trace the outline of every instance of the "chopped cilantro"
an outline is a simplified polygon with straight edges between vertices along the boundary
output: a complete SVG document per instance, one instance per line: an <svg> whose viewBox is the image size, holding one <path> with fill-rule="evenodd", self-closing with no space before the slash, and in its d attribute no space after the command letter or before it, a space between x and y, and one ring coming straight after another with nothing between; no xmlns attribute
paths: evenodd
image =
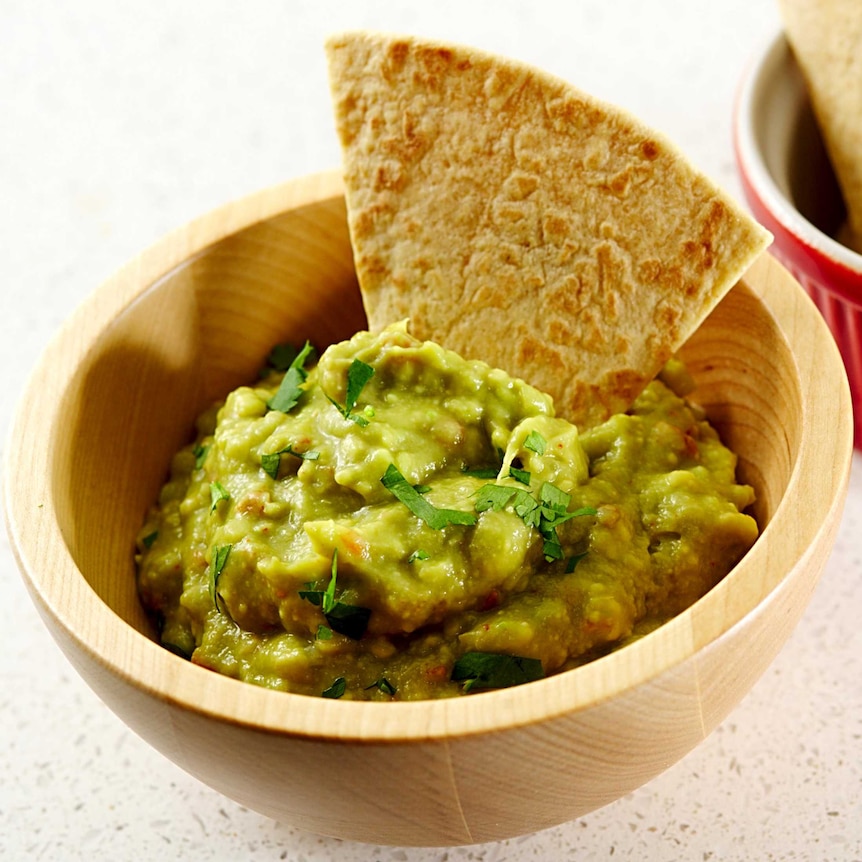
<svg viewBox="0 0 862 862"><path fill-rule="evenodd" d="M277 479L280 466L281 455L281 451L269 454L263 454L261 457L261 466L265 473L270 476L273 480Z"/></svg>
<svg viewBox="0 0 862 862"><path fill-rule="evenodd" d="M457 682L461 682L465 691L510 687L542 678L544 674L541 661L537 659L503 654L480 652L467 652L456 661L452 669L450 680Z"/></svg>
<svg viewBox="0 0 862 862"><path fill-rule="evenodd" d="M328 627L323 624L319 624L316 634L316 640L326 641L332 639L332 630Z"/></svg>
<svg viewBox="0 0 862 862"><path fill-rule="evenodd" d="M338 699L342 697L346 690L346 680L342 677L337 677L330 686L321 693L321 696L325 698Z"/></svg>
<svg viewBox="0 0 862 862"><path fill-rule="evenodd" d="M307 450L303 452L299 452L293 449L291 444L275 453L261 455L261 467L272 479L277 480L280 467L281 456L284 454L290 454L302 460L318 460L320 456L319 452L315 450Z"/></svg>
<svg viewBox="0 0 862 862"><path fill-rule="evenodd" d="M396 694L396 688L384 677L382 677L371 684L365 687L365 690L369 690L375 688L388 695L393 696Z"/></svg>
<svg viewBox="0 0 862 862"><path fill-rule="evenodd" d="M578 564L586 555L586 553L580 553L569 557L566 563L565 569L565 573L569 574L573 572Z"/></svg>
<svg viewBox="0 0 862 862"><path fill-rule="evenodd" d="M430 555L424 550L419 549L412 552L409 556L407 560L408 563L412 563L418 560L426 560L430 558Z"/></svg>
<svg viewBox="0 0 862 862"><path fill-rule="evenodd" d="M230 499L230 494L217 480L210 483L211 512L215 511L220 501Z"/></svg>
<svg viewBox="0 0 862 862"><path fill-rule="evenodd" d="M219 604L218 582L231 551L233 545L227 544L225 545L214 546L210 568L210 595L216 609L220 612L222 610Z"/></svg>
<svg viewBox="0 0 862 862"><path fill-rule="evenodd" d="M539 455L544 455L547 443L545 439L537 431L533 430L526 437L523 444L524 448L534 452Z"/></svg>
<svg viewBox="0 0 862 862"><path fill-rule="evenodd" d="M584 507L570 512L566 511L572 497L551 483L545 481L540 489L538 501L525 490L501 485L489 484L482 486L476 494L475 510L481 512L489 509L499 511L511 504L514 511L528 525L538 529L543 538L543 552L547 562L563 558L563 552L556 531L557 526L575 517L598 514L594 508Z"/></svg>
<svg viewBox="0 0 862 862"><path fill-rule="evenodd" d="M476 478L493 479L497 478L501 469L505 455L504 451L500 448L496 446L497 461L495 465L491 465L472 468L466 466L462 466L462 473L472 476Z"/></svg>
<svg viewBox="0 0 862 862"><path fill-rule="evenodd" d="M299 591L299 597L321 608L330 629L353 639L358 640L364 635L371 613L370 609L341 602L335 599L335 595L337 575L337 549L333 553L331 568L331 578L325 591L310 589Z"/></svg>
<svg viewBox="0 0 862 862"><path fill-rule="evenodd" d="M492 467L470 468L465 467L461 469L463 474L477 478L488 479L496 479L500 469Z"/></svg>
<svg viewBox="0 0 862 862"><path fill-rule="evenodd" d="M281 343L273 346L266 357L265 361L267 368L264 370L273 369L282 373L287 370L297 356L298 351L294 344L287 343Z"/></svg>
<svg viewBox="0 0 862 862"><path fill-rule="evenodd" d="M207 445L196 444L193 449L193 453L195 457L195 468L199 469L203 466L209 451L210 447Z"/></svg>
<svg viewBox="0 0 862 862"><path fill-rule="evenodd" d="M430 503L407 481L394 464L390 464L381 480L382 484L401 502L405 504L413 513L433 529L441 529L452 524L470 526L475 524L478 518L470 513L454 510L438 508Z"/></svg>
<svg viewBox="0 0 862 862"><path fill-rule="evenodd" d="M154 531L143 537L142 543L145 549L149 550L152 546L158 537L158 531Z"/></svg>
<svg viewBox="0 0 862 862"><path fill-rule="evenodd" d="M481 512L491 509L495 511L500 511L508 504L517 491L515 489L505 486L493 484L486 484L478 490L475 505L476 511Z"/></svg>
<svg viewBox="0 0 862 862"><path fill-rule="evenodd" d="M302 350L297 353L287 369L276 393L266 404L269 409L285 413L289 412L297 403L303 392L302 386L307 378L307 372L304 366L312 355L314 350L310 343L306 342Z"/></svg>
<svg viewBox="0 0 862 862"><path fill-rule="evenodd" d="M531 475L529 471L514 467L510 467L509 476L515 479L519 482L528 486L530 485L531 479Z"/></svg>
<svg viewBox="0 0 862 862"><path fill-rule="evenodd" d="M188 660L192 655L179 645L163 639L160 644L169 651L180 657Z"/></svg>
<svg viewBox="0 0 862 862"><path fill-rule="evenodd" d="M368 426L368 420L364 415L352 413L362 390L374 374L374 368L358 359L354 359L348 370L347 377L347 388L344 406L340 405L333 399L329 398L330 402L336 407L343 417L362 427ZM370 414L373 416L373 409Z"/></svg>

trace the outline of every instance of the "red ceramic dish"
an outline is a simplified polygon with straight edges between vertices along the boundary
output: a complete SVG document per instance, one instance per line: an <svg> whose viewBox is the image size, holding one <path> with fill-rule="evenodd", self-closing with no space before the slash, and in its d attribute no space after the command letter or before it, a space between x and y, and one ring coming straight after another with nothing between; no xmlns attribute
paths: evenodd
<svg viewBox="0 0 862 862"><path fill-rule="evenodd" d="M833 238L845 218L843 202L814 120L803 78L783 33L772 39L745 76L738 98L734 123L734 147L744 193L754 215L775 237L772 251L799 281L823 314L840 349L849 378L855 419L855 445L862 450L862 257Z"/></svg>

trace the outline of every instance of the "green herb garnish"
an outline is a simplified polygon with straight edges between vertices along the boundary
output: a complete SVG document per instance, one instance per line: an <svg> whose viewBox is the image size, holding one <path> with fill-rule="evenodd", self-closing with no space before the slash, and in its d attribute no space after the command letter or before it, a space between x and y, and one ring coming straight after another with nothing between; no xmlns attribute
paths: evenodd
<svg viewBox="0 0 862 862"><path fill-rule="evenodd" d="M142 538L142 543L145 549L149 550L152 546L158 537L158 530L150 533Z"/></svg>
<svg viewBox="0 0 862 862"><path fill-rule="evenodd" d="M281 372L285 372L290 366L296 358L298 351L294 344L287 343L273 345L265 360L267 368L266 370L271 369Z"/></svg>
<svg viewBox="0 0 862 862"><path fill-rule="evenodd" d="M187 660L191 659L191 654L180 646L169 641L162 640L161 645L170 652L178 656Z"/></svg>
<svg viewBox="0 0 862 862"><path fill-rule="evenodd" d="M205 446L197 443L192 450L195 457L195 468L199 469L203 466L209 451L210 447L209 445Z"/></svg>
<svg viewBox="0 0 862 862"><path fill-rule="evenodd" d="M369 690L375 688L390 696L394 696L396 693L396 689L385 677L381 677L370 685L366 686L364 690Z"/></svg>
<svg viewBox="0 0 862 862"><path fill-rule="evenodd" d="M476 524L477 517L469 513L456 510L437 508L430 503L407 481L394 464L390 464L380 481L397 499L408 507L410 511L422 520L433 529L442 529L447 526L454 524L469 526Z"/></svg>
<svg viewBox="0 0 862 862"><path fill-rule="evenodd" d="M230 494L218 481L210 482L211 513L215 511L220 501L230 499Z"/></svg>
<svg viewBox="0 0 862 862"><path fill-rule="evenodd" d="M214 546L210 568L210 596L217 611L222 612L222 609L219 604L218 583L219 580L232 548L231 543L226 545Z"/></svg>
<svg viewBox="0 0 862 862"><path fill-rule="evenodd" d="M492 465L470 468L466 466L462 466L462 473L472 476L476 478L493 479L497 478L502 467L505 453L500 447L496 447L497 461L496 465Z"/></svg>
<svg viewBox="0 0 862 862"><path fill-rule="evenodd" d="M419 549L417 549L410 554L407 560L408 563L412 563L418 560L421 561L429 559L430 555L426 551Z"/></svg>
<svg viewBox="0 0 862 862"><path fill-rule="evenodd" d="M343 406L338 404L334 399L329 398L330 402L336 407L343 417L362 427L368 426L368 420L364 415L352 413L362 390L374 374L374 368L358 359L353 359L347 373L347 386L345 402Z"/></svg>
<svg viewBox="0 0 862 862"><path fill-rule="evenodd" d="M285 413L289 412L297 403L303 392L302 386L307 378L307 372L304 367L305 363L313 353L313 347L307 341L301 351L295 355L283 377L278 389L275 394L266 404L269 409Z"/></svg>
<svg viewBox="0 0 862 862"><path fill-rule="evenodd" d="M335 595L337 576L337 548L333 553L331 568L331 576L327 589L322 591L311 589L299 591L299 597L321 608L329 627L334 631L356 640L360 639L365 633L371 613L370 609L345 603L335 599Z"/></svg>
<svg viewBox="0 0 862 862"><path fill-rule="evenodd" d="M325 698L338 699L342 697L346 690L346 680L342 677L337 677L330 686L321 693L321 696Z"/></svg>
<svg viewBox="0 0 862 862"><path fill-rule="evenodd" d="M316 634L316 640L327 641L332 638L332 630L328 627L322 624L319 624Z"/></svg>
<svg viewBox="0 0 862 862"><path fill-rule="evenodd" d="M537 659L503 654L480 652L467 652L454 663L450 678L453 682L461 682L465 691L501 688L513 686L543 678L544 674L541 661Z"/></svg>
<svg viewBox="0 0 862 862"><path fill-rule="evenodd" d="M290 454L302 460L318 460L320 456L319 452L315 450L307 450L303 452L298 452L290 445L274 453L261 455L261 467L273 480L277 480L280 467L281 456L284 454Z"/></svg>
<svg viewBox="0 0 862 862"><path fill-rule="evenodd" d="M268 475L274 480L276 480L278 476L282 451L269 454L263 454L261 457L261 466L264 471Z"/></svg>
<svg viewBox="0 0 862 862"><path fill-rule="evenodd" d="M566 563L565 569L565 573L569 574L573 572L578 564L587 554L585 553L580 553L569 557Z"/></svg>
<svg viewBox="0 0 862 862"><path fill-rule="evenodd" d="M492 467L470 468L462 467L462 473L476 478L489 479L496 479L499 473L499 469Z"/></svg>
<svg viewBox="0 0 862 862"><path fill-rule="evenodd" d="M510 467L509 476L515 479L519 482L528 486L530 485L531 479L531 475L529 471L520 468Z"/></svg>
<svg viewBox="0 0 862 862"><path fill-rule="evenodd" d="M499 511L511 504L514 511L528 525L538 529L543 538L543 553L547 562L563 558L563 551L555 530L559 525L572 518L598 514L593 507L584 507L571 512L567 511L571 496L551 483L546 482L541 485L538 501L525 490L492 484L485 485L477 492L475 506L476 511L481 512L489 509Z"/></svg>
<svg viewBox="0 0 862 862"><path fill-rule="evenodd" d="M567 511L572 496L550 483L544 482L540 490L541 516L538 528L544 539L543 552L547 561L562 559L563 553L556 531L559 525L573 518L597 514L597 510L591 507L582 507L571 512Z"/></svg>
<svg viewBox="0 0 862 862"><path fill-rule="evenodd" d="M544 455L547 443L545 439L537 431L533 430L526 437L523 444L524 448L534 452L539 455Z"/></svg>

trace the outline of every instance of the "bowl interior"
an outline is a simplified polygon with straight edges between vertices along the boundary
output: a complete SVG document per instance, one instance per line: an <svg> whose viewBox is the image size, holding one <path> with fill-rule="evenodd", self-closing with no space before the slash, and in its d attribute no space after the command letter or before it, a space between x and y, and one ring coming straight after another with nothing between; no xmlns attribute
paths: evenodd
<svg viewBox="0 0 862 862"><path fill-rule="evenodd" d="M153 633L137 599L132 558L134 536L166 475L172 453L191 438L197 413L236 386L255 377L270 346L280 341L301 342L308 337L321 348L366 326L355 278L342 198L334 197L276 216L224 238L150 285L103 331L74 374L62 400L52 459L52 487L58 522L72 560L95 592L122 620L151 637ZM797 370L781 328L755 293L744 282L736 286L684 348L683 355L698 383L697 398L740 459L740 477L757 488L755 514L762 528L769 523L780 504L792 476L800 442L801 398Z"/></svg>
<svg viewBox="0 0 862 862"><path fill-rule="evenodd" d="M271 345L285 341L301 343L308 336L321 346L349 337L365 320L351 261L343 200L331 199L282 214L226 238L166 274L146 290L103 332L71 380L59 410L65 418L56 435L52 461L53 499L61 532L74 562L95 592L124 620L150 636L152 629L136 598L131 541L166 477L172 454L193 437L195 417L207 406L256 376Z"/></svg>

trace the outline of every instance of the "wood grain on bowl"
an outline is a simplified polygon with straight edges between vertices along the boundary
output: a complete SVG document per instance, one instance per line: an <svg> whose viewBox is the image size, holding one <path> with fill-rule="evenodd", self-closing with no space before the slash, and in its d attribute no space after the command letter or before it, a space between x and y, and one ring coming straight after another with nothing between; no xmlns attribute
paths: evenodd
<svg viewBox="0 0 862 862"><path fill-rule="evenodd" d="M838 529L852 452L849 396L842 364L825 324L800 288L771 257L762 257L691 338L682 352L698 384L696 398L740 457L741 477L755 486L762 535L740 564L704 598L650 636L581 668L519 687L449 700L391 704L334 701L270 691L214 674L172 655L156 643L134 593L134 534L167 471L170 454L191 435L194 417L206 403L254 374L273 341L308 337L325 346L365 326L353 271L340 178L327 174L284 184L212 213L163 240L99 289L73 316L47 349L27 388L7 446L5 496L9 531L26 583L49 628L81 675L129 726L176 763L223 793L265 814L323 834L391 844L448 845L494 840L541 829L585 813L633 790L683 757L735 706L776 654L806 606Z"/></svg>

